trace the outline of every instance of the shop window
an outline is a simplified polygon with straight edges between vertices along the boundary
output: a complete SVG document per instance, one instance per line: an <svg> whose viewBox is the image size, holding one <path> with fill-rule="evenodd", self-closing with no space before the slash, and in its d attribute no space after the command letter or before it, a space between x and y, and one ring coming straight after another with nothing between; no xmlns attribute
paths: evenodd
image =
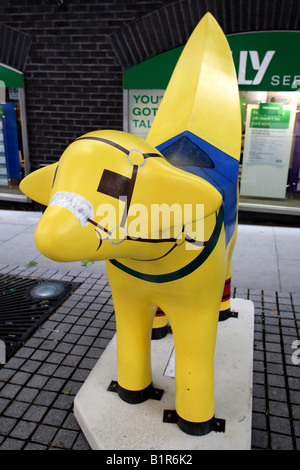
<svg viewBox="0 0 300 470"><path fill-rule="evenodd" d="M239 209L244 211L300 215L300 73L298 55L300 43L300 32L278 31L234 34L227 37L232 53L238 79L240 94L242 129L242 144L239 177L240 196ZM124 130L144 138L146 138L176 63L184 46L180 46L139 63L124 72Z"/></svg>
<svg viewBox="0 0 300 470"><path fill-rule="evenodd" d="M27 135L24 92L23 83L23 77L21 73L13 69L1 64L0 67L0 200L14 200L18 201L27 200L19 189L20 182L29 171L29 164L27 140Z"/></svg>
<svg viewBox="0 0 300 470"><path fill-rule="evenodd" d="M240 204L250 210L257 209L261 206L281 212L292 213L299 211L300 205L300 119L300 92L296 91L286 92L263 91L257 92L247 91L249 92L240 92L244 104L240 185Z"/></svg>

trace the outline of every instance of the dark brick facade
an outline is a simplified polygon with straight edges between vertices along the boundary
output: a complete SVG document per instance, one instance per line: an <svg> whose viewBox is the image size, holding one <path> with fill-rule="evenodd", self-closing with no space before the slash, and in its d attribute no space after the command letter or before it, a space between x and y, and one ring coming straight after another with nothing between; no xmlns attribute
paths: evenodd
<svg viewBox="0 0 300 470"><path fill-rule="evenodd" d="M124 70L152 56L185 44L190 35L197 24L206 12L211 12L217 20L226 34L251 31L276 30L298 30L300 26L300 2L292 0L183 0L172 2L164 2L168 5L124 26L121 30L116 30L111 36L112 44L120 63Z"/></svg>
<svg viewBox="0 0 300 470"><path fill-rule="evenodd" d="M202 16L209 10L216 17L226 33L243 31L277 29L298 30L300 21L300 2L296 0L177 0L170 1L148 0L114 0L108 1L88 0L1 0L0 5L0 38L2 42L0 53L2 62L24 71L30 159L32 169L57 160L68 144L83 133L102 128L123 129L123 105L122 73L125 69L153 55L185 43L193 28Z"/></svg>
<svg viewBox="0 0 300 470"><path fill-rule="evenodd" d="M128 22L134 21L139 17L163 6L163 1L127 1L65 0L62 7L57 0L1 0L0 5L0 20L3 29L12 33L12 28L29 36L31 40L26 65L15 67L24 71L30 160L32 170L43 164L56 161L68 144L83 133L101 128L122 129L122 71L110 42L109 35ZM2 46L4 50L8 47L8 42Z"/></svg>
<svg viewBox="0 0 300 470"><path fill-rule="evenodd" d="M23 71L25 67L31 41L31 36L6 25L0 23L0 63L7 65L20 71Z"/></svg>

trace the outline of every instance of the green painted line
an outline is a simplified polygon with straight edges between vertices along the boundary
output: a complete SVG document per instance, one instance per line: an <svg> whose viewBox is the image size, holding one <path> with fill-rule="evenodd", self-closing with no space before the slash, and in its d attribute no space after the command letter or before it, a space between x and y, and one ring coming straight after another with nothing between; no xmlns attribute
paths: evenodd
<svg viewBox="0 0 300 470"><path fill-rule="evenodd" d="M217 219L217 229L216 234L212 242L205 246L205 247L197 257L184 267L172 272L164 274L152 274L142 273L138 271L132 269L126 266L120 262L116 260L109 260L114 266L132 276L149 282L156 283L163 283L178 280L192 273L205 262L214 249L218 242L222 228L224 219L223 208L220 208Z"/></svg>

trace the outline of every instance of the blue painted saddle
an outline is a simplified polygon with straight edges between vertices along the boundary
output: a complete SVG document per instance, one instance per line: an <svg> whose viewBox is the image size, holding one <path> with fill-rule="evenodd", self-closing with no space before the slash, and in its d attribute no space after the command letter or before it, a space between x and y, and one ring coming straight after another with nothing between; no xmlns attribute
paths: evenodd
<svg viewBox="0 0 300 470"><path fill-rule="evenodd" d="M210 183L222 194L224 214L225 238L227 245L231 238L235 229L237 210L237 190L239 163L237 160L188 131L182 133L158 146L157 148L171 164L183 170L196 175Z"/></svg>

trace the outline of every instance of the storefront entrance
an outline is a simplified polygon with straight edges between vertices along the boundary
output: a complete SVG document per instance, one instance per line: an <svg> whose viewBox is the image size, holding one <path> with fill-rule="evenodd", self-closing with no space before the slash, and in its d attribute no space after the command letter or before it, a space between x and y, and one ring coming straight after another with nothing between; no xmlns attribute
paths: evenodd
<svg viewBox="0 0 300 470"><path fill-rule="evenodd" d="M240 195L239 211L293 215L300 216L300 70L298 56L300 41L300 32L272 31L235 34L227 36L235 64L240 92L242 128L242 144L239 177ZM134 66L124 72L124 130L145 138L148 133L175 65L183 48L179 47L158 55Z"/></svg>
<svg viewBox="0 0 300 470"><path fill-rule="evenodd" d="M27 134L23 77L22 73L0 63L0 200L26 202L27 198L23 195L19 189L19 184L22 179L29 171L28 147L27 142Z"/></svg>

